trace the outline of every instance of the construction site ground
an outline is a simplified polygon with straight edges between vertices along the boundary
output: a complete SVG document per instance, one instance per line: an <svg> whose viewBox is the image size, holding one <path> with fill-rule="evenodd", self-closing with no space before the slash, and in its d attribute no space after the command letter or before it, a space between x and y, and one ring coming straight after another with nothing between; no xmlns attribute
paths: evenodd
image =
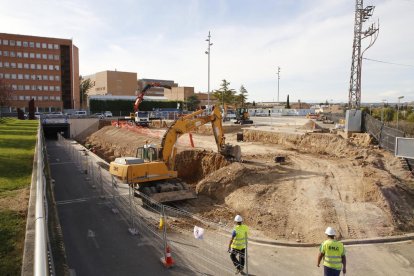
<svg viewBox="0 0 414 276"><path fill-rule="evenodd" d="M305 243L319 242L325 238L323 231L328 226L336 227L340 239L359 239L397 235L414 231L414 181L409 172L403 169L400 160L390 153L376 147L368 135L364 134L355 135L347 140L336 134L324 133L322 128L314 122L303 118L291 120L284 118L272 118L260 119L255 118L256 125L250 126L225 125L227 143L241 145L243 162L230 162L217 153L217 148L209 126L204 126L196 133L192 134L195 148L191 147L189 135L185 134L177 142L178 151L176 165L180 178L187 182L199 194L197 199L176 203L176 206L217 222L231 226L234 214L241 214L252 231L251 237L273 239L292 242ZM143 145L147 139L154 144L160 144L166 128L148 128L106 126L90 136L84 144L106 160L111 161L120 156L135 156L136 148ZM285 163L275 163L276 156L285 157ZM244 142L238 142L236 138L242 131Z"/></svg>

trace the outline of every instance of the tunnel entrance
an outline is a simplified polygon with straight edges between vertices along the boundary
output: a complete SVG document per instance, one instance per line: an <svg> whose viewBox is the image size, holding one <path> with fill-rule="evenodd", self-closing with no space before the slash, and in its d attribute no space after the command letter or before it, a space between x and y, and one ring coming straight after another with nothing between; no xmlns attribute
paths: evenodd
<svg viewBox="0 0 414 276"><path fill-rule="evenodd" d="M70 124L68 123L57 123L53 124L43 124L43 129L44 135L46 139L57 139L57 134L60 133L61 133L63 137L68 138L70 137Z"/></svg>

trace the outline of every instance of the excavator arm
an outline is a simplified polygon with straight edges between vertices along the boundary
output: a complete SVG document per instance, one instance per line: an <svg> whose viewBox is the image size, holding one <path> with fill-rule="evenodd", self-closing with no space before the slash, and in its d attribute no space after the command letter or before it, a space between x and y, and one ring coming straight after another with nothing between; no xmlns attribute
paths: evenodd
<svg viewBox="0 0 414 276"><path fill-rule="evenodd" d="M196 129L204 124L211 123L217 147L218 152L228 157L235 159L240 159L240 146L232 146L225 143L225 138L222 123L222 119L220 111L218 107L215 107L210 115L200 116L205 110L199 110L191 114L182 117L178 119L172 124L163 137L160 150L160 157L167 165L172 170L174 166L175 152L174 148L177 141L180 136Z"/></svg>
<svg viewBox="0 0 414 276"><path fill-rule="evenodd" d="M150 83L145 86L142 90L141 92L137 97L134 103L134 112L137 112L140 104L142 102L147 91L148 90L153 87L161 87L169 89L171 89L171 86L165 85L158 83L153 82L155 83Z"/></svg>

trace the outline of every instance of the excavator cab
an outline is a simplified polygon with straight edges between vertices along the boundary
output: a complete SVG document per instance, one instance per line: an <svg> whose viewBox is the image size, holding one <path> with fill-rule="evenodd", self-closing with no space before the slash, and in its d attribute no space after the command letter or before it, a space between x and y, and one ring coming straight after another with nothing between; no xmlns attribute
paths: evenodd
<svg viewBox="0 0 414 276"><path fill-rule="evenodd" d="M142 160L150 162L159 160L159 148L153 145L145 145L142 147L137 148L136 153L136 158L142 159Z"/></svg>

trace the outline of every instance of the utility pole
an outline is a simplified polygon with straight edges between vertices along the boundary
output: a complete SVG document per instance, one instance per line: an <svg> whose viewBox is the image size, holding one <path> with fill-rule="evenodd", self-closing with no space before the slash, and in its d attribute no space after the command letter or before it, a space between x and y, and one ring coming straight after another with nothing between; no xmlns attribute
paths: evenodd
<svg viewBox="0 0 414 276"><path fill-rule="evenodd" d="M279 87L280 73L280 68L278 65L278 72L277 70L278 80L278 84L277 97L277 101L279 104Z"/></svg>
<svg viewBox="0 0 414 276"><path fill-rule="evenodd" d="M212 43L211 42L211 37L210 32L209 30L208 38L206 40L208 43L208 47L206 52L205 50L205 54L209 55L208 56L208 110L210 110L210 51L211 53L210 47L214 44Z"/></svg>
<svg viewBox="0 0 414 276"><path fill-rule="evenodd" d="M375 7L371 6L363 7L363 0L356 0L355 13L354 35L353 44L352 62L351 69L350 83L349 94L349 109L359 109L361 102L361 79L362 61L364 52L372 46L375 42L378 36L379 26L377 27L374 22L366 31L362 31L362 27L363 23L369 19L372 15L373 11ZM371 39L369 45L361 52L361 40L368 37L372 38Z"/></svg>

